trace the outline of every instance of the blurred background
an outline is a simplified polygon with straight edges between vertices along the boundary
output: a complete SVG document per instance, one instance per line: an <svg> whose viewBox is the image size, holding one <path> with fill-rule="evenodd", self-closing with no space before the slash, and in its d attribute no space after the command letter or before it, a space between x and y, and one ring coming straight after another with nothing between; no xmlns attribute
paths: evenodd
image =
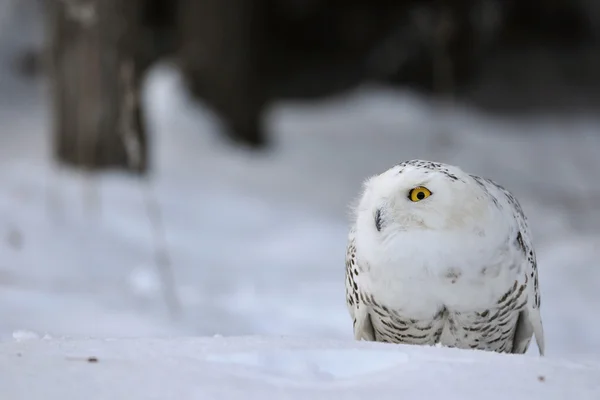
<svg viewBox="0 0 600 400"><path fill-rule="evenodd" d="M406 159L422 158L460 165L464 170L499 181L517 195L530 219L537 250L548 355L600 357L600 113L600 2L593 0L334 1L307 0L0 0L0 339L33 336L290 335L325 338L352 338L352 325L344 302L344 256L351 204L360 193L362 181Z"/></svg>

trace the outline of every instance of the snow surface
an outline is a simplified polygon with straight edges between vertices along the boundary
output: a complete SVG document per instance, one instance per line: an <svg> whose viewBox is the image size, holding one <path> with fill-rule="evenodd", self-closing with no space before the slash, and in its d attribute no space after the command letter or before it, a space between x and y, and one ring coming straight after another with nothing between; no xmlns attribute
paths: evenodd
<svg viewBox="0 0 600 400"><path fill-rule="evenodd" d="M575 399L579 400L596 399L600 390L600 364L525 356L507 355L467 350L320 339L302 339L267 337L233 337L229 338L206 338L79 340L32 339L19 342L0 342L0 388L13 399L41 400L46 399L179 399L365 399L369 398L388 399L408 398L415 399L525 399L532 400Z"/></svg>
<svg viewBox="0 0 600 400"><path fill-rule="evenodd" d="M47 398L88 398L85 392L101 394L112 390L140 398L159 398L169 391L187 396L206 390L207 398L249 391L257 396L283 398L293 381L305 381L294 394L330 397L355 391L364 398L380 383L408 394L420 385L432 395L439 393L487 393L488 398L506 393L523 398L585 398L600 376L597 368L584 365L600 356L600 290L600 189L596 183L600 166L600 120L587 116L540 116L517 120L484 115L473 110L434 104L413 95L367 86L347 95L311 103L274 104L267 119L277 145L272 152L255 155L222 143L214 132L219 123L207 109L193 106L181 90L178 75L166 64L156 67L144 87L156 169L150 181L140 182L117 173L95 178L54 167L49 158L49 121L41 90L0 76L0 380L0 394L13 393L15 399ZM343 290L344 256L350 203L358 196L362 180L399 162L414 157L458 164L468 171L493 178L515 192L530 218L539 262L547 356L545 360L464 353L446 349L397 348L353 343ZM164 283L154 260L161 241L148 216L148 208L158 203L181 313L171 316L163 298ZM158 340L162 337L214 336L260 335L263 339L204 339ZM74 363L64 355L85 356L91 352L102 360L93 365ZM84 341L88 338L156 337L142 340ZM295 336L297 341L281 342L279 335ZM510 384L494 379L496 374L510 378ZM467 382L487 383L469 389ZM138 386L117 385L120 379ZM381 367L382 377L370 378ZM277 351L265 355L271 344Z"/></svg>

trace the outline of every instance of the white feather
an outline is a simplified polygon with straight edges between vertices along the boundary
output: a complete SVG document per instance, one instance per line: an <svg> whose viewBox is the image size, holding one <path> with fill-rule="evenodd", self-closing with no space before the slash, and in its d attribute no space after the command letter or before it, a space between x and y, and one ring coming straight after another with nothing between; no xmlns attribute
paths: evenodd
<svg viewBox="0 0 600 400"><path fill-rule="evenodd" d="M347 259L347 299L351 316L356 319L355 334L356 339L376 340L370 318L376 322L384 318L379 315L373 316L373 306L357 300L357 292L375 297L377 303L396 313L398 317L425 322L430 321L442 310L448 310L450 318L459 319L457 323L466 338L458 338L456 332L448 328L448 319L441 321L443 332L438 339L445 345L465 347L475 344L485 349L486 335L469 334L470 323L482 323L477 313L492 314L498 307L498 301L515 285L524 286L523 296L527 301L523 309L515 311L514 316L506 317L506 324L514 326L514 340L512 352L523 353L527 348L534 332L540 353L544 353L543 331L538 301L536 261L526 220L516 199L507 191L493 182L465 173L459 167L419 160L414 160L398 165L367 181L355 215L356 220L350 232ZM408 195L411 189L418 186L427 187L432 193L428 198L412 203ZM381 218L381 230L377 229L375 221L378 212ZM505 348L499 343L489 348L493 350ZM408 332L418 332L412 325Z"/></svg>

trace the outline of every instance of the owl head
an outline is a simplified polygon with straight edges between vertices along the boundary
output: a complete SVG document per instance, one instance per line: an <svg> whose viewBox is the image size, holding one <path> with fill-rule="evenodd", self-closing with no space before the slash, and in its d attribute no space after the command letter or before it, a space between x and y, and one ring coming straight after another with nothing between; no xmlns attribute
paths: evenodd
<svg viewBox="0 0 600 400"><path fill-rule="evenodd" d="M371 231L377 235L383 235L401 232L433 231L457 231L474 228L488 216L490 210L489 197L473 177L455 166L423 160L411 160L397 165L378 175L369 178L364 184L364 189L357 208L357 228L364 231Z"/></svg>

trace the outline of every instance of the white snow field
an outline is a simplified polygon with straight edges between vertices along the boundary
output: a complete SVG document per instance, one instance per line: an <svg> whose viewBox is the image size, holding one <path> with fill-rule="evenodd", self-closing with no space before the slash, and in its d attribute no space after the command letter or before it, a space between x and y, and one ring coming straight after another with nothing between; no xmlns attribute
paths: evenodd
<svg viewBox="0 0 600 400"><path fill-rule="evenodd" d="M315 103L282 103L274 106L267 117L277 146L270 154L251 154L222 143L213 131L219 127L210 111L192 105L181 90L178 75L166 64L157 67L148 79L144 99L148 109L156 169L149 183L112 173L95 179L54 167L49 158L49 119L38 90L0 78L0 399L199 399L362 398L457 398L600 399L600 318L600 190L597 184L600 167L600 120L585 116L566 118L551 116L509 120L469 110L444 108L409 94L370 87ZM547 357L539 360L534 343L526 356L512 356L439 348L424 348L353 342L344 294L344 256L350 203L358 196L363 179L413 157L460 164L465 170L495 179L516 193L530 219L538 256ZM155 263L155 251L161 245L147 212L156 202L159 209L181 313L171 316L162 296L164 285ZM97 364L84 361L89 356L99 357Z"/></svg>
<svg viewBox="0 0 600 400"><path fill-rule="evenodd" d="M477 351L322 339L301 339L270 337L229 337L227 338L61 340L28 338L21 341L0 343L0 386L4 399L40 400L45 399L121 399L125 400L168 399L186 400L199 399L399 399L509 399L546 400L559 399L596 400L600 391L600 364L527 356L506 355Z"/></svg>

